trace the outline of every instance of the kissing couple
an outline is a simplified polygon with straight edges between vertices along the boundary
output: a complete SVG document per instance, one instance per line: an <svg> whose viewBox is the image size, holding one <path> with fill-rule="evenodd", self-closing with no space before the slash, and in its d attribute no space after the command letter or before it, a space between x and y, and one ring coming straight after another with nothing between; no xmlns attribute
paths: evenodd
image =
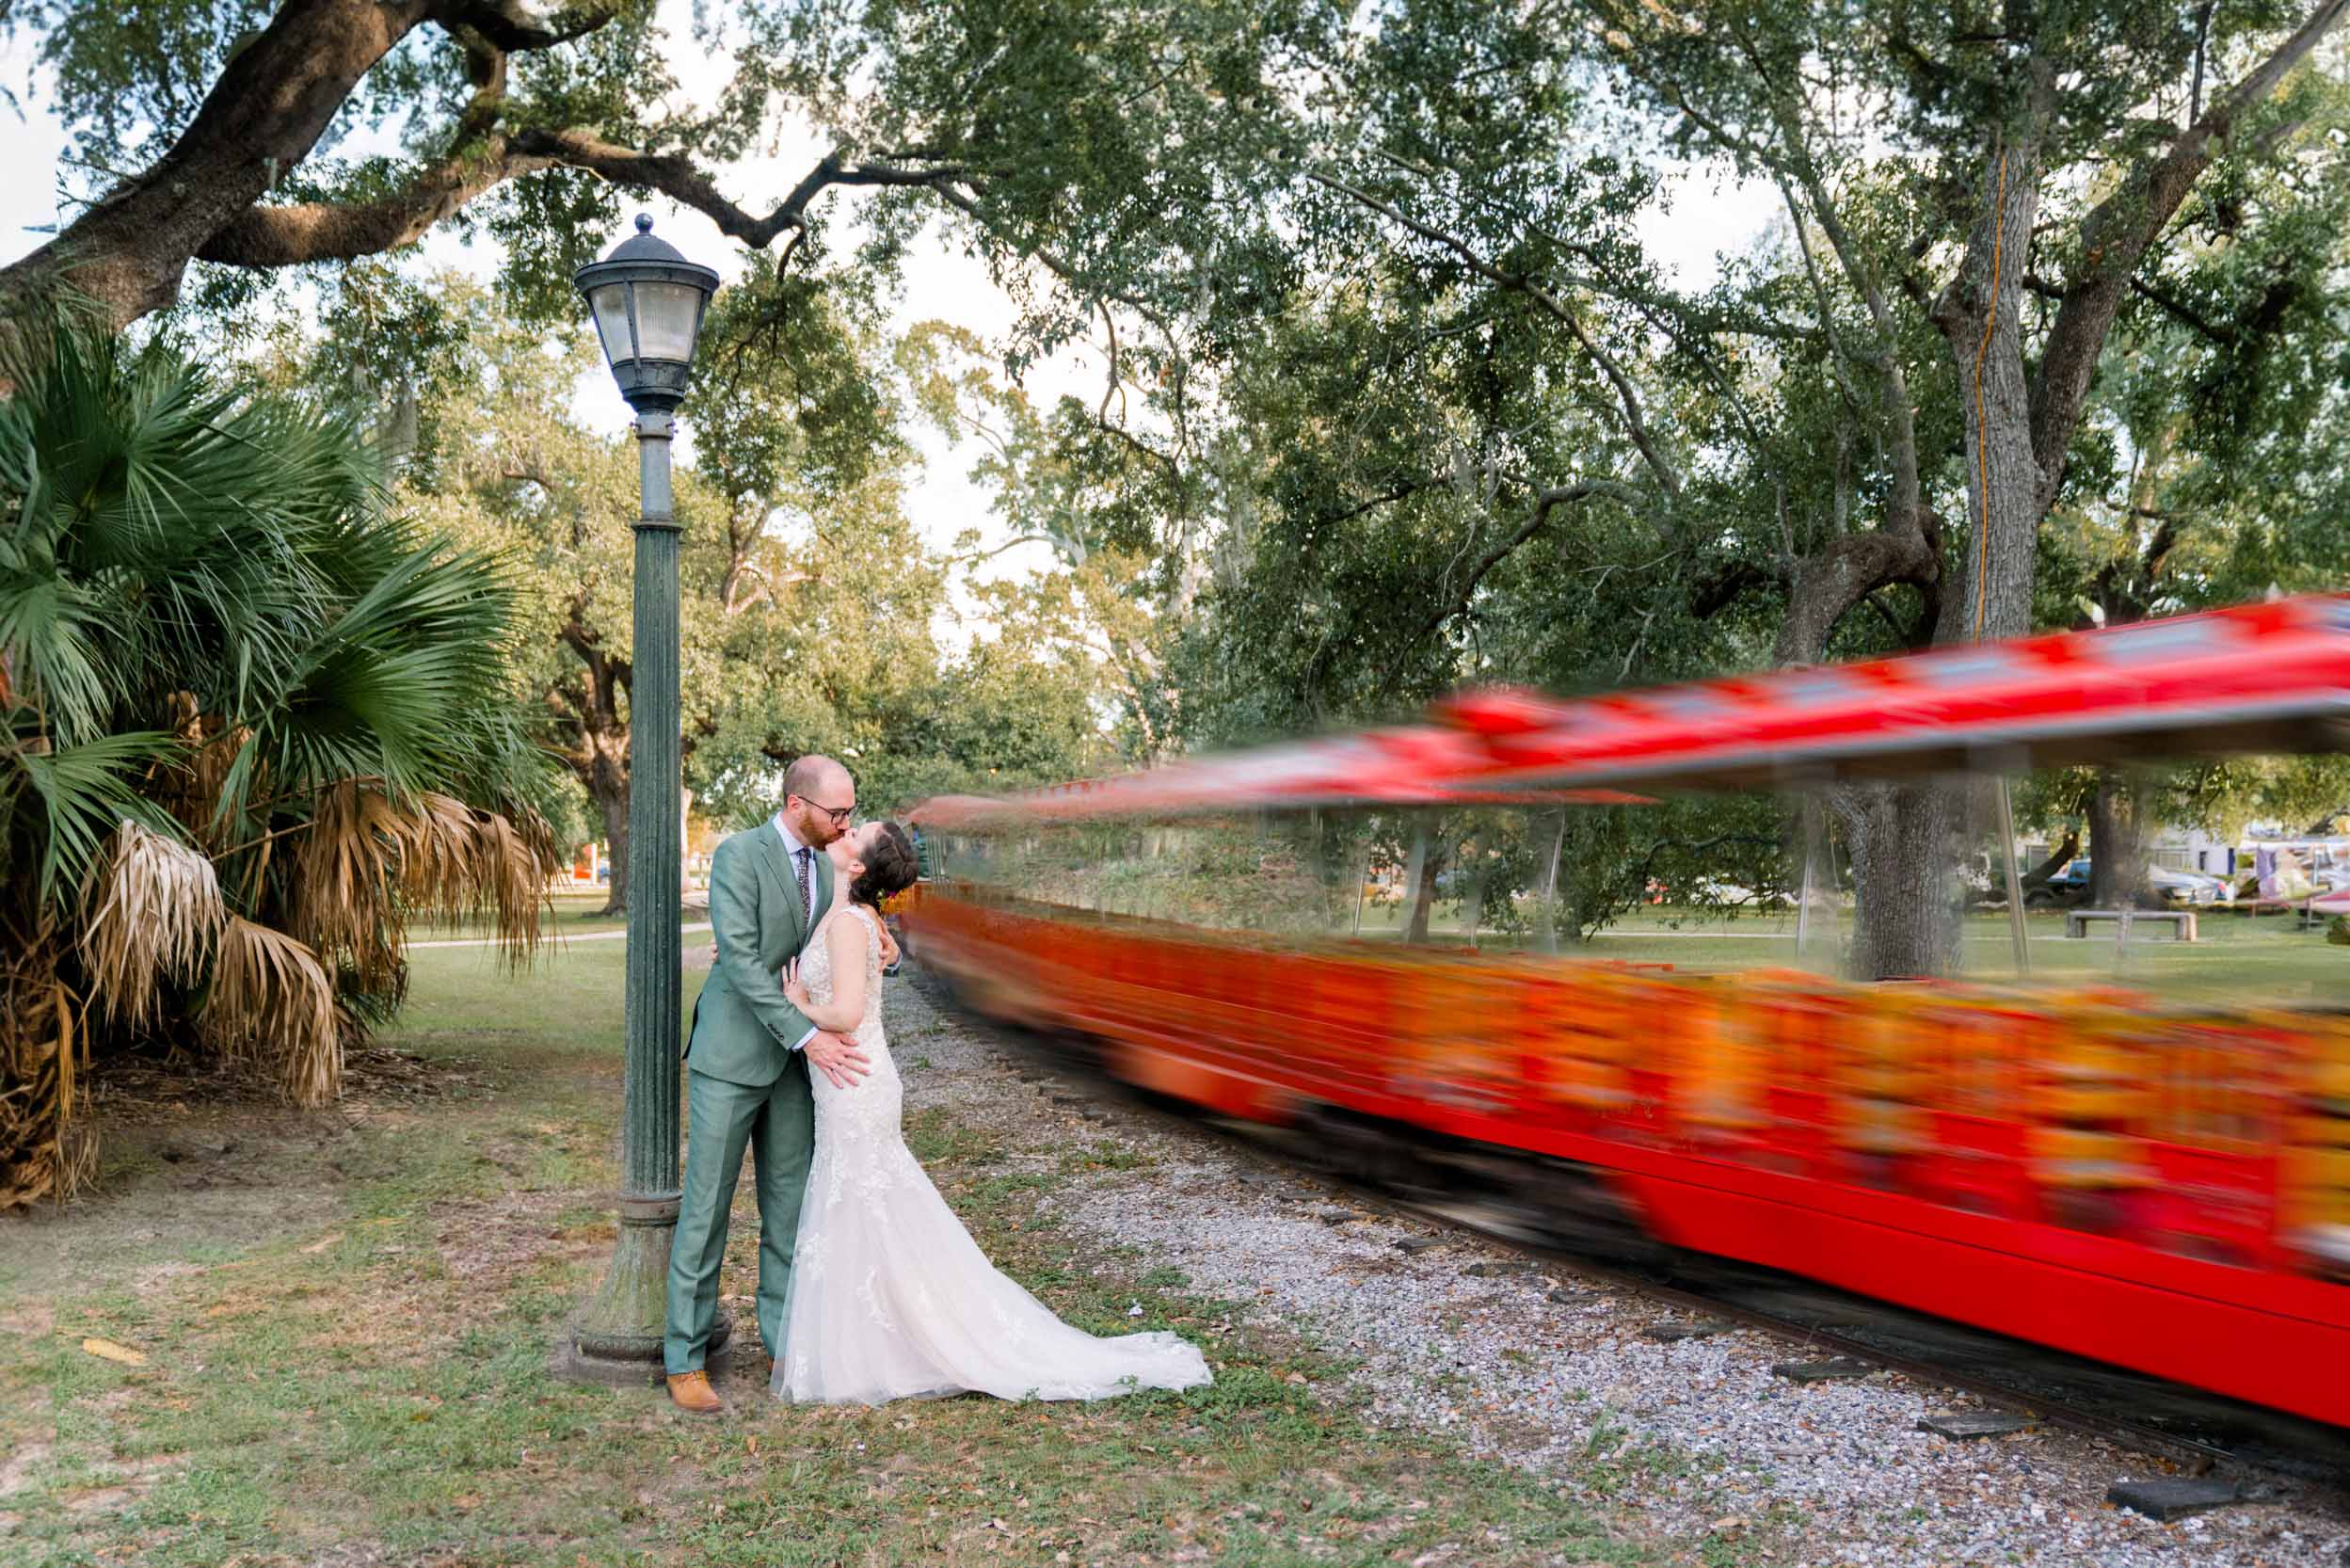
<svg viewBox="0 0 2350 1568"><path fill-rule="evenodd" d="M1094 1400L1145 1387L1183 1389L1213 1381L1200 1351L1171 1332L1098 1338L1068 1325L988 1261L903 1142L901 1078L887 1045L880 999L885 936L878 905L917 879L913 842L896 822L855 823L855 780L835 760L807 755L790 765L781 812L719 844L709 879L716 960L696 1003L686 1056L688 1134L682 1197L668 1274L664 1350L669 1395L682 1410L713 1415L724 1407L706 1372L730 1206L747 1144L755 1162L760 1238L757 1313L774 1395L794 1402L867 1403L979 1391L1005 1399Z"/></svg>

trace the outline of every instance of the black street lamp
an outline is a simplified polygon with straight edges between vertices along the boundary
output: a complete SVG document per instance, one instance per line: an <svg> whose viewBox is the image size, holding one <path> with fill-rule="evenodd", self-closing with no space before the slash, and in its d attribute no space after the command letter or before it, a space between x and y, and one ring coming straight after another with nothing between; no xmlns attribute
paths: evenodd
<svg viewBox="0 0 2350 1568"><path fill-rule="evenodd" d="M575 1376L604 1382L658 1382L662 1376L666 1273L679 1203L680 886L681 882L679 528L674 520L670 468L671 415L684 396L700 324L720 279L651 234L652 219L640 214L635 234L575 275L619 390L637 415L643 517L635 525L628 876L624 1123L618 1238L607 1275L572 1330L569 1367Z"/></svg>

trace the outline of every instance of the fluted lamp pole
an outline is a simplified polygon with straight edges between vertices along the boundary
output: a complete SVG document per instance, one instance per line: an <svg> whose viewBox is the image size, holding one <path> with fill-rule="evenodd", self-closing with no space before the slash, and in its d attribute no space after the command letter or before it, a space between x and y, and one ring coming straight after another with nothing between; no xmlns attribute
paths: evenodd
<svg viewBox="0 0 2350 1568"><path fill-rule="evenodd" d="M658 1382L662 1373L666 1274L680 1197L680 747L679 527L673 516L670 456L672 415L686 392L698 329L720 278L652 234L652 218L639 215L635 234L575 275L615 378L637 418L643 514L635 528L628 872L623 1179L615 1252L603 1281L573 1327L568 1360L572 1375L602 1383Z"/></svg>

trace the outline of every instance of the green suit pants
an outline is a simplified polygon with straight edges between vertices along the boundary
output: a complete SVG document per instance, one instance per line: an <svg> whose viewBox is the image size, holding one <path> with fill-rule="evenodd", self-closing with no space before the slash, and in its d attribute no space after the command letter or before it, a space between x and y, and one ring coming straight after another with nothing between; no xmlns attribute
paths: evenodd
<svg viewBox="0 0 2350 1568"><path fill-rule="evenodd" d="M665 1369L672 1374L704 1368L716 1310L730 1208L747 1143L754 1160L760 1230L758 1312L760 1337L770 1355L781 1354L794 1244L813 1149L813 1104L806 1059L794 1051L781 1075L765 1087L730 1082L690 1068L686 1074L688 1128L683 1199L672 1245L666 1302Z"/></svg>

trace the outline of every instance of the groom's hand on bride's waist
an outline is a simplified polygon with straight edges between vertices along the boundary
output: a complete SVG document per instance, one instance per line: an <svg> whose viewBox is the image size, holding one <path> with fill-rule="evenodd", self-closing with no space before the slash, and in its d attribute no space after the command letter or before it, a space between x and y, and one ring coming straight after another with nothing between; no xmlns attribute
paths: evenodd
<svg viewBox="0 0 2350 1568"><path fill-rule="evenodd" d="M805 1057L838 1087L844 1089L855 1085L870 1070L870 1060L850 1038L835 1032L820 1031L803 1047Z"/></svg>

